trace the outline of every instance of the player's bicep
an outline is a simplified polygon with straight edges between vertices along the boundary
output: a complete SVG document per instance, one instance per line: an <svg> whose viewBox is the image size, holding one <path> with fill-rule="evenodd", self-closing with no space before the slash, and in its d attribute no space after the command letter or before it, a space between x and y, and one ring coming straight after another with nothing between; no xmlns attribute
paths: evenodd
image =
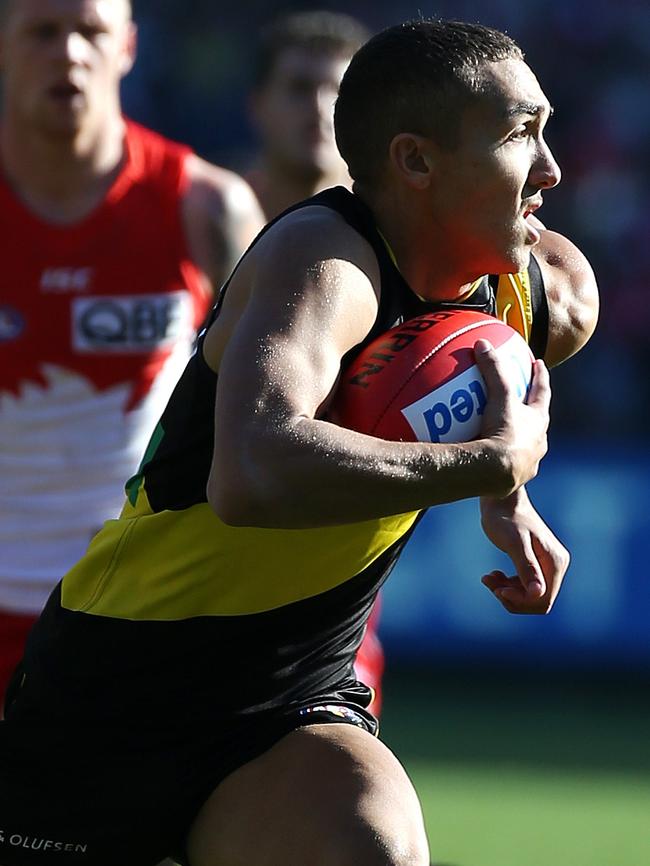
<svg viewBox="0 0 650 866"><path fill-rule="evenodd" d="M230 338L219 365L215 422L215 442L212 477L227 485L235 483L235 477L262 476L268 467L276 466L290 455L297 424L303 419L314 419L332 391L339 374L341 359L348 350L363 340L371 328L376 317L378 301L372 260L367 267L353 255L339 254L334 239L311 241L309 230L301 245L301 232L299 228L289 235L292 245L281 245L282 231L263 246L258 255L247 305Z"/></svg>
<svg viewBox="0 0 650 866"><path fill-rule="evenodd" d="M591 336L595 328L598 316L599 306L597 283L589 262L576 246L561 235L545 230L535 254L543 278L548 306L548 336L544 358L549 367L558 365L581 349Z"/></svg>
<svg viewBox="0 0 650 866"><path fill-rule="evenodd" d="M372 287L350 262L330 261L319 263L299 274L262 275L257 279L265 284L254 286L246 308L231 337L220 364L217 417L222 418L221 406L227 406L236 416L248 415L254 410L257 418L264 420L281 412L314 417L336 381L342 356L368 333L376 314L376 303Z"/></svg>

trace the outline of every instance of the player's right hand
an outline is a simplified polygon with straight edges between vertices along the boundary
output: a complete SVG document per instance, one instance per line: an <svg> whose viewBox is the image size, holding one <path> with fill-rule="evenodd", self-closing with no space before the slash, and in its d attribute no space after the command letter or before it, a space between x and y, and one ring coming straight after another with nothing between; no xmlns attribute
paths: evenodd
<svg viewBox="0 0 650 866"><path fill-rule="evenodd" d="M476 360L487 387L487 401L482 420L482 438L489 441L497 450L503 469L506 495L516 490L537 474L540 461L545 456L548 447L547 436L551 390L548 371L543 361L539 360L534 361L532 379L527 401L523 403L508 378L505 366L488 340L480 339L474 346Z"/></svg>

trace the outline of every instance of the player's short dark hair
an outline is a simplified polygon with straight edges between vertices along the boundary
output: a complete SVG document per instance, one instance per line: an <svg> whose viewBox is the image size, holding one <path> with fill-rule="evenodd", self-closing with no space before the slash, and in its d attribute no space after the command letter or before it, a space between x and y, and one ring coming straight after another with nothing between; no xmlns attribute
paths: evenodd
<svg viewBox="0 0 650 866"><path fill-rule="evenodd" d="M348 166L351 177L359 182L376 180L387 158L390 143L397 133L408 132L427 136L452 149L457 141L460 117L464 108L477 92L477 72L483 63L511 58L523 59L523 52L509 36L486 26L453 21L422 19L393 26L377 34L356 52L344 75L335 108L335 128L337 145Z"/></svg>
<svg viewBox="0 0 650 866"><path fill-rule="evenodd" d="M256 88L263 87L271 76L278 58L285 50L292 48L300 48L315 52L350 57L366 42L370 35L366 27L358 20L347 14L323 10L313 10L286 15L276 19L262 30L256 55L254 73L254 84Z"/></svg>

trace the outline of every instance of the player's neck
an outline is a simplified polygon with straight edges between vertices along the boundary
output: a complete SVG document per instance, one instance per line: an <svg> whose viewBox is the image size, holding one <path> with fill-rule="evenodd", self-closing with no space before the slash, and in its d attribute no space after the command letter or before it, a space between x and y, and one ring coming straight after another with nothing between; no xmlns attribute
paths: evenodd
<svg viewBox="0 0 650 866"><path fill-rule="evenodd" d="M261 162L256 168L251 171L247 178L257 196L267 219L270 220L295 203L310 197L324 189L339 184L349 186L349 179L346 173L337 170L310 177L301 176L285 170L281 167L268 162Z"/></svg>
<svg viewBox="0 0 650 866"><path fill-rule="evenodd" d="M416 208L381 197L371 201L364 197L363 191L355 188L355 192L369 204L375 218L377 226L388 245L402 275L412 290L422 299L437 301L458 301L471 289L472 281L477 277L468 271L463 260L455 260L442 234L432 229L430 220L419 219Z"/></svg>
<svg viewBox="0 0 650 866"><path fill-rule="evenodd" d="M27 129L5 118L0 134L0 144L3 174L18 198L35 214L46 221L60 224L73 223L84 218L101 202L119 172L124 154L124 123L120 116L102 122L100 129L89 131L83 130L75 137L45 135L39 130Z"/></svg>

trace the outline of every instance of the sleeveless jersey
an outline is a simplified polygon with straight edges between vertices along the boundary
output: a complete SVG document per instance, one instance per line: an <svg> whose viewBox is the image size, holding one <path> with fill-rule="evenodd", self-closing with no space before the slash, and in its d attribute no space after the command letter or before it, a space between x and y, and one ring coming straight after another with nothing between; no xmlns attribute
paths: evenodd
<svg viewBox="0 0 650 866"><path fill-rule="evenodd" d="M0 594L0 608L37 614L57 581L83 553L104 520L120 512L124 479L135 470L156 422L190 355L196 331L209 308L209 299L185 241L180 205L187 183L185 163L190 150L127 121L124 165L102 203L86 218L72 225L52 225L33 215L0 178L0 235L4 249L0 282Z"/></svg>
<svg viewBox="0 0 650 866"><path fill-rule="evenodd" d="M148 637L157 647L147 649L148 656L177 666L168 647L171 632L182 634L182 642L174 642L174 653L185 654L184 677L200 657L202 671L192 686L206 690L205 701L211 700L204 678L217 677L222 695L235 691L243 705L263 693L265 702L290 699L306 689L321 688L349 674L374 599L418 519L418 512L351 524L300 530L267 529L227 526L214 513L206 500L206 485L212 456L217 375L207 366L202 351L204 332L155 430L138 473L127 483L127 500L119 519L108 521L83 558L62 580L59 616L86 632L82 620L102 620L99 630L112 630L125 654L130 646L140 655ZM344 365L362 346L400 321L436 307L417 298L401 276L364 203L344 188L333 188L289 210L316 204L332 208L370 242L377 256L382 284L377 318L365 341L344 359ZM467 303L488 312L497 313L499 280L478 280ZM537 277L522 276L508 285L535 285L529 306L533 312L540 307L543 290ZM209 321L218 316L227 283ZM536 331L534 314L529 331Z"/></svg>

